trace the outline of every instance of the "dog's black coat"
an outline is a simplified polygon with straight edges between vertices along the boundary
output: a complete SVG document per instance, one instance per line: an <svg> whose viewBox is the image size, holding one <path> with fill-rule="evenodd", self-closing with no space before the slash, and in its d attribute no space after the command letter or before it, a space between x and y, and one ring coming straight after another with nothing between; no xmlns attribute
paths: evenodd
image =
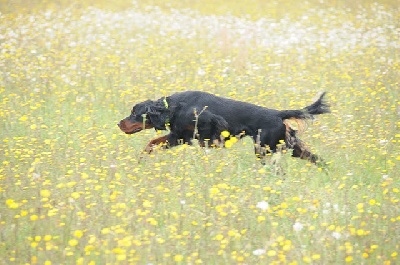
<svg viewBox="0 0 400 265"><path fill-rule="evenodd" d="M175 146L182 141L190 144L193 138L195 126L198 130L198 138L202 146L207 138L211 143L215 140L219 140L221 131L227 130L232 135L251 136L256 144L261 147L268 146L270 151L275 152L280 141L284 140L288 148L294 149L293 156L305 158L315 162L317 157L308 152L296 136L296 131L291 128L284 121L288 119L302 120L312 118L312 116L329 112L329 107L324 100L325 92L321 95L317 101L301 110L280 110L270 109L253 104L217 96L209 93L197 91L186 91L167 96L154 101L148 100L138 104L133 107L131 115L122 120L118 125L126 133L134 133L146 128L154 128L160 130L171 130L168 135L155 139L149 143L146 150L151 151L152 145L166 142L169 147ZM256 148L256 153L261 155L265 154ZM196 126L195 125L195 110L198 116Z"/></svg>

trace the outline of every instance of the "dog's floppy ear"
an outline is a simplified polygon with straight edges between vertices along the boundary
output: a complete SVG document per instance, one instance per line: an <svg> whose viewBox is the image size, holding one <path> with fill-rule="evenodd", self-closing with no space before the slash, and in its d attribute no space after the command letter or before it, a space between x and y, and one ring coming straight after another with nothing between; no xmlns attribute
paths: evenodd
<svg viewBox="0 0 400 265"><path fill-rule="evenodd" d="M165 104L165 98L161 99L153 102L147 106L146 111L151 123L154 127L155 129L160 130L167 130L166 125L169 121L170 117L170 111L167 104Z"/></svg>

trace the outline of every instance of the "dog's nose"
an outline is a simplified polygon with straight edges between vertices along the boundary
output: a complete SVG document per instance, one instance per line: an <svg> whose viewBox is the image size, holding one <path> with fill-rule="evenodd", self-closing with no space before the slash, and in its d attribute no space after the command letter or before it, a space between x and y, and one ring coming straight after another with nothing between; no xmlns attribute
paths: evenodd
<svg viewBox="0 0 400 265"><path fill-rule="evenodd" d="M116 124L118 125L116 126L121 127L121 121Z"/></svg>

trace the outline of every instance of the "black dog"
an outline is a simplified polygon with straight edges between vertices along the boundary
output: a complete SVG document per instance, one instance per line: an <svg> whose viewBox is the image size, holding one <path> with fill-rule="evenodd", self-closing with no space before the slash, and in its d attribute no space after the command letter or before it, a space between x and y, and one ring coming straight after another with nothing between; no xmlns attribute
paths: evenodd
<svg viewBox="0 0 400 265"><path fill-rule="evenodd" d="M130 115L118 123L121 130L128 134L136 133L144 129L154 128L158 130L170 130L170 134L151 140L145 150L150 153L155 145L164 144L168 147L173 147L183 142L190 144L193 138L197 138L202 146L206 145L207 139L211 143L220 143L225 140L220 135L222 131L228 131L231 135L241 137L248 135L254 139L256 156L262 156L269 152L276 152L280 142L284 142L286 148L293 149L293 156L309 160L315 164L319 158L310 152L296 135L297 130L293 129L288 120L293 120L300 125L307 119L319 114L330 113L329 106L324 100L325 92L321 95L317 101L301 110L280 110L270 109L248 103L217 96L209 93L197 91L186 91L161 98L155 101L147 100L134 106Z"/></svg>

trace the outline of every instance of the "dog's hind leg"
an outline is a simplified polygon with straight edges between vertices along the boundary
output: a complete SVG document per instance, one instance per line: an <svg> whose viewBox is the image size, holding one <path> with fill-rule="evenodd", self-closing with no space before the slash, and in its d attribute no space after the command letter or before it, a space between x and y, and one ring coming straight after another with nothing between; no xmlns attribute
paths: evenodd
<svg viewBox="0 0 400 265"><path fill-rule="evenodd" d="M296 135L296 130L294 130L287 125L286 128L286 134L285 139L286 147L293 150L292 155L294 157L298 157L302 159L308 160L316 165L318 161L321 161L320 157L316 155L311 153L306 146Z"/></svg>
<svg viewBox="0 0 400 265"><path fill-rule="evenodd" d="M313 163L316 164L317 164L317 162L321 161L321 158L318 156L310 152L300 140L300 143L296 143L293 147L293 151L292 156L294 157L298 157L302 159L308 160Z"/></svg>

